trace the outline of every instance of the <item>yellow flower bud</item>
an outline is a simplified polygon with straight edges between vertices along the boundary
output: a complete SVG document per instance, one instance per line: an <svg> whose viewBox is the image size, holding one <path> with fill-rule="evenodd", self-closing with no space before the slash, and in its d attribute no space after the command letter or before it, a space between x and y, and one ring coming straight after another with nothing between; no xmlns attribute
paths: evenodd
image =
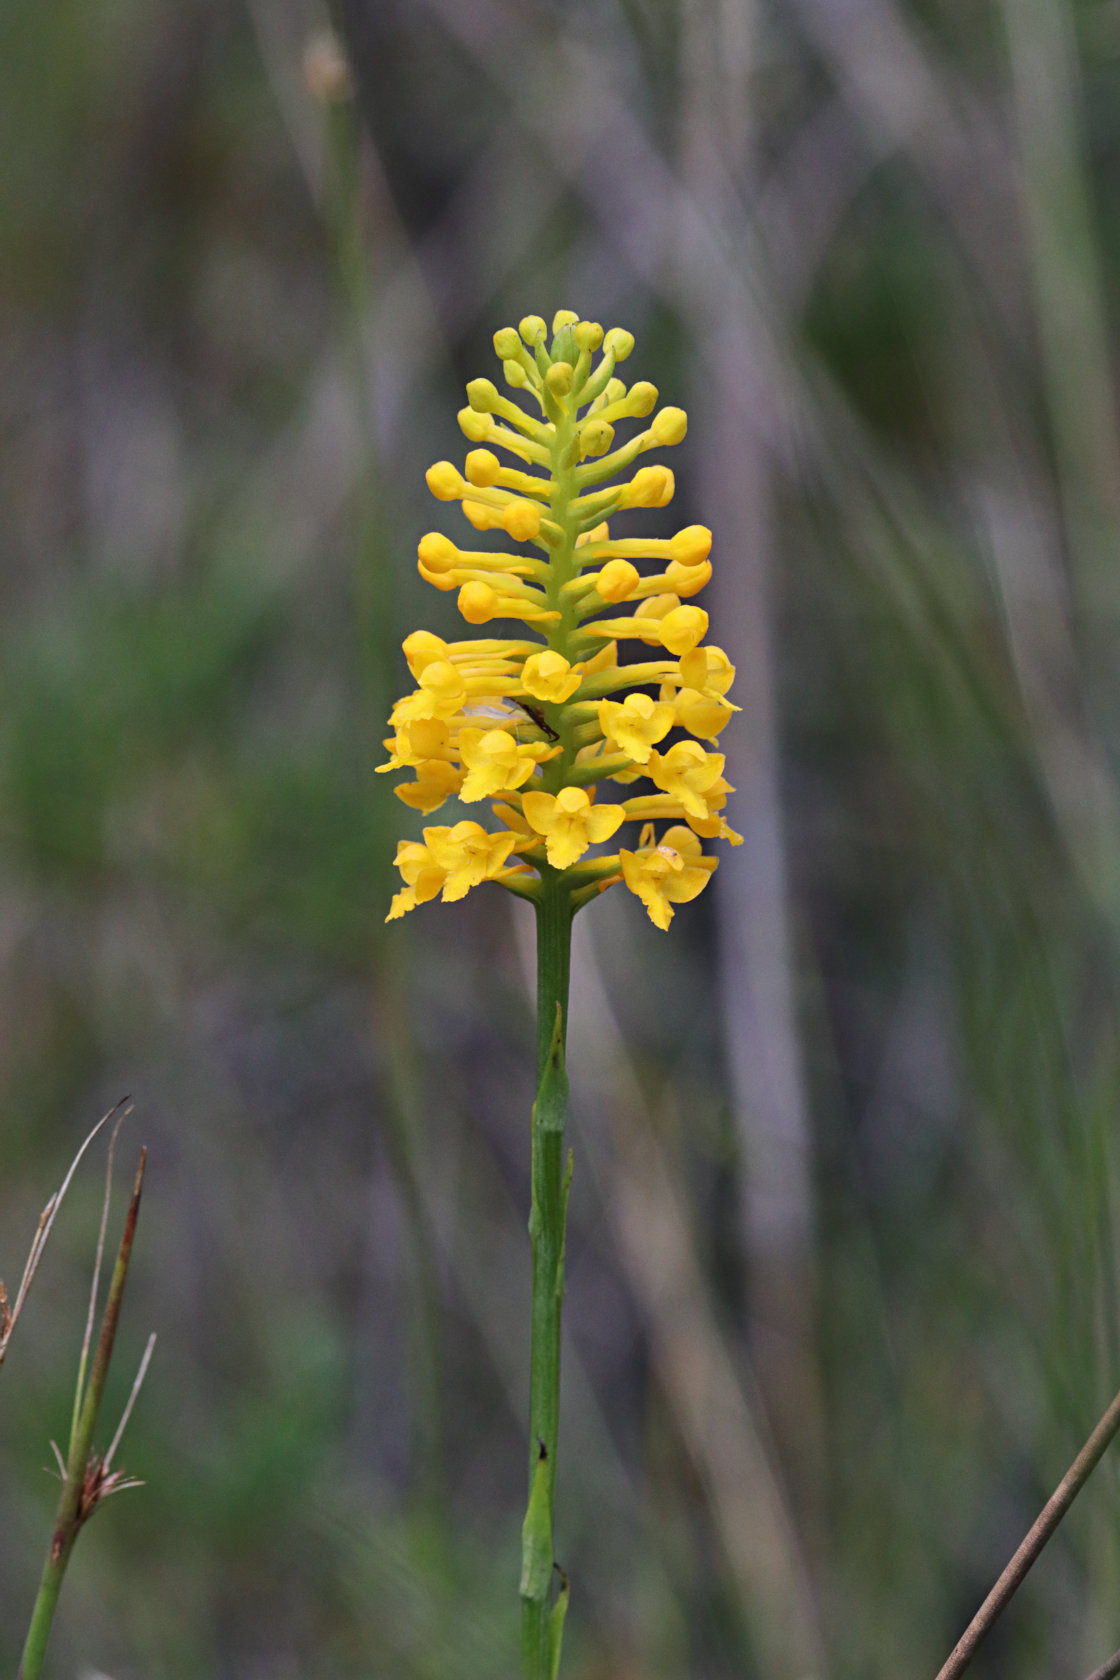
<svg viewBox="0 0 1120 1680"><path fill-rule="evenodd" d="M580 428L579 437L580 459L597 458L606 454L610 448L614 437L614 429L609 423L601 419L592 418Z"/></svg>
<svg viewBox="0 0 1120 1680"><path fill-rule="evenodd" d="M447 645L443 639L428 631L418 630L409 635L402 644L402 649L414 677L418 680L424 667L436 660L446 660L448 652Z"/></svg>
<svg viewBox="0 0 1120 1680"><path fill-rule="evenodd" d="M618 603L631 597L640 583L640 575L636 567L629 562L621 559L615 559L608 562L600 572L595 586L600 598L611 603Z"/></svg>
<svg viewBox="0 0 1120 1680"><path fill-rule="evenodd" d="M471 409L479 413L492 413L495 407L502 399L492 381L484 378L479 378L470 382L466 387L466 391Z"/></svg>
<svg viewBox="0 0 1120 1680"><path fill-rule="evenodd" d="M656 387L650 383L642 381L633 385L626 400L627 412L635 418L641 418L651 413L656 405L659 393Z"/></svg>
<svg viewBox="0 0 1120 1680"><path fill-rule="evenodd" d="M710 561L703 561L700 566L685 567L672 560L666 570L666 580L672 590L680 596L687 598L697 593L706 586L712 575L712 567Z"/></svg>
<svg viewBox="0 0 1120 1680"><path fill-rule="evenodd" d="M547 336L547 325L542 317L535 315L530 315L523 318L519 323L518 330L522 339L527 346L533 348L542 343Z"/></svg>
<svg viewBox="0 0 1120 1680"><path fill-rule="evenodd" d="M539 535L541 527L541 514L538 505L527 499L520 499L511 502L502 510L501 524L505 531L517 541L531 540Z"/></svg>
<svg viewBox="0 0 1120 1680"><path fill-rule="evenodd" d="M465 487L461 476L455 467L449 462L441 461L429 468L426 474L427 485L433 496L442 501L451 501L461 496Z"/></svg>
<svg viewBox="0 0 1120 1680"><path fill-rule="evenodd" d="M492 415L475 411L468 407L459 411L457 417L460 428L469 441L476 443L482 443L491 435L495 425Z"/></svg>
<svg viewBox="0 0 1120 1680"><path fill-rule="evenodd" d="M574 336L577 347L580 351L595 352L603 342L604 335L602 326L594 322L580 321L574 328Z"/></svg>
<svg viewBox="0 0 1120 1680"><path fill-rule="evenodd" d="M554 364L550 367L545 377L545 382L552 395L557 398L562 398L570 392L573 382L573 370L570 364L562 361Z"/></svg>
<svg viewBox="0 0 1120 1680"><path fill-rule="evenodd" d="M668 446L679 444L687 433L687 416L684 410L676 407L666 407L655 416L649 429L658 445Z"/></svg>
<svg viewBox="0 0 1120 1680"><path fill-rule="evenodd" d="M708 558L712 543L712 534L709 528L702 525L692 525L677 532L669 541L669 545L672 561L681 566L688 567L699 566Z"/></svg>
<svg viewBox="0 0 1120 1680"><path fill-rule="evenodd" d="M445 535L433 532L425 535L418 544L418 558L424 568L429 572L438 574L447 572L460 563L460 551Z"/></svg>
<svg viewBox="0 0 1120 1680"><path fill-rule="evenodd" d="M471 485L482 488L491 486L496 482L501 469L501 464L497 456L485 449L477 449L468 453L465 463L466 476Z"/></svg>
<svg viewBox="0 0 1120 1680"><path fill-rule="evenodd" d="M508 360L503 363L503 372L507 384L515 389L524 388L529 382L529 375L521 363L513 360Z"/></svg>
<svg viewBox="0 0 1120 1680"><path fill-rule="evenodd" d="M459 611L467 622L475 625L486 623L496 616L499 606L499 598L495 590L489 585L481 581L472 581L463 585L459 592L458 601Z"/></svg>
<svg viewBox="0 0 1120 1680"><path fill-rule="evenodd" d="M625 329L614 327L607 332L604 341L604 350L612 352L616 363L624 360L631 354L635 342L633 334Z"/></svg>
<svg viewBox="0 0 1120 1680"><path fill-rule="evenodd" d="M493 336L493 343L495 351L499 358L504 361L518 358L522 349L520 337L516 329L509 327L497 330Z"/></svg>
<svg viewBox="0 0 1120 1680"><path fill-rule="evenodd" d="M672 499L675 488L674 474L665 466L650 466L639 469L628 485L622 486L619 500L622 507L665 507Z"/></svg>
<svg viewBox="0 0 1120 1680"><path fill-rule="evenodd" d="M573 326L579 321L578 313L570 310L561 309L556 311L553 318L552 329L554 335L559 334L564 327Z"/></svg>
<svg viewBox="0 0 1120 1680"><path fill-rule="evenodd" d="M695 647L707 632L709 620L706 612L698 607L681 605L674 609L661 620L662 641L667 650L678 657Z"/></svg>

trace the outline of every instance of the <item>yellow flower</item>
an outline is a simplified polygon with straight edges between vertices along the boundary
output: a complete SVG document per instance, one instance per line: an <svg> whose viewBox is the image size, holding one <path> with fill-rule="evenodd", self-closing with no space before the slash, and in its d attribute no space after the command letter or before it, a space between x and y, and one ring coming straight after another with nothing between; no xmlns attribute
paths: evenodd
<svg viewBox="0 0 1120 1680"><path fill-rule="evenodd" d="M689 828L676 827L668 829L659 845L645 844L636 852L619 850L623 881L642 900L653 924L663 931L667 930L674 913L673 905L693 900L703 890L719 861L703 855L699 841Z"/></svg>
<svg viewBox="0 0 1120 1680"><path fill-rule="evenodd" d="M523 745L503 729L484 730L469 727L460 729L458 739L460 758L468 772L462 786L461 797L465 802L474 802L519 788L533 775L540 751L533 744Z"/></svg>
<svg viewBox="0 0 1120 1680"><path fill-rule="evenodd" d="M719 789L725 760L722 754L708 753L693 740L675 743L664 756L656 751L650 752L648 774L658 788L679 800L685 814L703 820L709 816L712 808L708 796L732 791L725 784Z"/></svg>
<svg viewBox="0 0 1120 1680"><path fill-rule="evenodd" d="M392 708L387 769L410 768L415 777L396 790L403 803L426 814L454 796L471 805L489 800L497 832L470 821L424 831L423 841L402 841L396 857L404 888L394 899L390 920L437 896L453 900L486 879L531 898L559 873L577 907L610 883L622 881L642 898L658 927L667 927L674 905L697 895L716 864L702 854L699 836L739 842L721 815L729 793L722 755L705 750L737 710L726 696L735 672L723 650L704 644L709 615L691 602L711 577L712 534L704 524L687 525L670 537L645 537L625 530L632 510L666 507L675 493L674 476L666 466L639 463L645 452L677 445L686 435L687 417L644 380L626 386L619 369L633 349L633 337L561 310L551 325L534 315L494 335L509 395L488 379L472 380L458 422L469 443L462 468L446 460L430 467L426 482L439 503L459 505L470 529L486 534L465 547L440 530L423 535L416 554L421 577L455 601L471 632L458 642L418 629L402 645L415 688ZM593 853L626 822L644 823L638 848L609 858ZM646 784L623 804L596 804L596 786L605 780ZM638 642L637 659L619 660L623 641ZM651 823L673 823L658 847ZM483 635L480 627L503 622L508 634Z"/></svg>
<svg viewBox="0 0 1120 1680"><path fill-rule="evenodd" d="M557 796L542 792L532 792L522 795L522 812L534 830L545 837L549 864L556 869L565 870L582 857L590 845L608 839L625 819L625 812L620 805L595 806L583 788L563 787Z"/></svg>
<svg viewBox="0 0 1120 1680"><path fill-rule="evenodd" d="M604 740L616 743L637 765L648 763L653 745L668 734L675 721L675 709L673 705L655 702L646 693L630 694L623 704L606 700L599 704L598 717Z"/></svg>
<svg viewBox="0 0 1120 1680"><path fill-rule="evenodd" d="M401 842L398 846L396 865L405 883L405 889L394 897L388 920L396 919L420 903L429 901L441 892L443 902L460 900L473 887L488 879L500 879L518 837L515 833L490 834L475 822L463 821L451 827L434 827L423 830L423 843Z"/></svg>
<svg viewBox="0 0 1120 1680"><path fill-rule="evenodd" d="M454 764L445 760L425 760L416 766L416 780L393 789L396 795L403 803L427 815L443 804L449 796L458 792L463 784L463 772Z"/></svg>
<svg viewBox="0 0 1120 1680"><path fill-rule="evenodd" d="M700 739L714 740L739 708L734 706L721 695L712 696L691 688L684 688L677 693L674 704L675 722Z"/></svg>
<svg viewBox="0 0 1120 1680"><path fill-rule="evenodd" d="M397 724L414 722L422 719L449 718L459 710L468 695L465 684L457 669L449 661L435 660L425 666L420 675L418 690L398 702L393 712L391 721Z"/></svg>
<svg viewBox="0 0 1120 1680"><path fill-rule="evenodd" d="M569 699L579 688L584 667L580 665L573 666L562 654L549 650L531 656L525 661L521 676L522 685L528 695L540 701L559 704Z"/></svg>
<svg viewBox="0 0 1120 1680"><path fill-rule="evenodd" d="M403 725L383 744L392 752L388 763L375 767L380 774L396 768L416 766L440 753L447 745L449 738L448 724L443 720L437 718L418 719L410 725Z"/></svg>

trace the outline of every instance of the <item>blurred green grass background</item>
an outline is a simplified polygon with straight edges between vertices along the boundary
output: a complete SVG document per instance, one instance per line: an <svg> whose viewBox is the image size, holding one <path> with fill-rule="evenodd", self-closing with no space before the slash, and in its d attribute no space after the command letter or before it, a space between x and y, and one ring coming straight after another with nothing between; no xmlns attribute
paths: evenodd
<svg viewBox="0 0 1120 1680"><path fill-rule="evenodd" d="M453 633L454 608L415 577L415 540L446 517L424 491L424 467L464 449L454 421L465 379L493 373L492 330L561 305L638 335L631 369L691 413L672 518L715 528L712 635L737 661L742 715L724 737L744 847L724 854L713 890L661 936L618 894L577 923L572 1033L575 1141L558 1550L574 1581L565 1670L572 1680L890 1680L934 1672L1120 1380L1115 1240L1120 948L1120 468L1114 386L1120 240L1120 6L1113 0L341 0L333 20L303 0L8 1L0 13L0 1276L16 1278L40 1208L93 1119L128 1090L151 1167L115 1377L119 1404L150 1328L160 1339L121 1461L148 1486L111 1503L79 1543L52 1642L51 1674L134 1680L468 1680L513 1673L527 1375L531 925L495 890L384 928L395 839L420 827L373 771L408 629ZM101 1191L91 1166L67 1202L0 1383L0 1665L14 1671L54 1506L47 1439L64 1433ZM973 1672L1077 1680L1120 1643L1120 1484L1106 1460ZM306 50L331 20L350 57L353 98L326 106L307 91Z"/></svg>

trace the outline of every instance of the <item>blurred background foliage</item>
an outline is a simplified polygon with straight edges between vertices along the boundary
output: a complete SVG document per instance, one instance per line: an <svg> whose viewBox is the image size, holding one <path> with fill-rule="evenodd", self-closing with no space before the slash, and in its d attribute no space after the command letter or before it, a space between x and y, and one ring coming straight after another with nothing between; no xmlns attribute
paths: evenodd
<svg viewBox="0 0 1120 1680"><path fill-rule="evenodd" d="M691 412L672 518L716 529L713 635L738 662L742 715L724 738L744 845L664 938L616 894L578 924L572 1033L575 1144L558 1553L573 1573L570 1680L872 1680L933 1673L1117 1384L1117 984L1120 977L1120 462L1113 376L1120 272L1120 4L1109 0L341 0L332 19L307 0L8 1L0 14L0 569L0 1273L14 1280L42 1204L93 1118L129 1090L151 1167L115 1382L120 1403L149 1328L160 1340L122 1461L149 1485L112 1503L79 1544L51 1648L56 1676L469 1680L513 1672L527 1377L527 1116L531 1093L531 927L496 890L383 927L395 839L420 827L373 771L409 628L453 632L454 609L415 578L415 540L444 516L423 490L424 467L464 449L454 421L464 379L493 372L491 331L558 305L637 332L633 369ZM54 1507L47 1440L64 1432L101 1190L90 1166L65 1208L0 1384L0 1665L13 1672ZM974 1668L979 1675L1078 1679L1120 1642L1120 1481L1107 1460ZM321 35L332 24L351 67L343 99Z"/></svg>

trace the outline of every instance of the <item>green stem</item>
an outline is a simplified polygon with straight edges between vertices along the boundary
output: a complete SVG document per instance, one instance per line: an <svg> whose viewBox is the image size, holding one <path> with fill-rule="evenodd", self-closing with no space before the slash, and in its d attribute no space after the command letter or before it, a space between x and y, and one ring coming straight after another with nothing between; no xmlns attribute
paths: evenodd
<svg viewBox="0 0 1120 1680"><path fill-rule="evenodd" d="M522 1602L522 1680L553 1680L565 1598L550 1610L553 1569L553 1524L559 1409L561 1314L564 1289L564 1245L570 1159L565 1163L564 1130L567 1108L567 1082L564 1066L573 907L569 885L563 875L545 866L537 909L538 957L538 1093L532 1116L532 1202L529 1226L533 1260L530 1419L529 1504L523 1531Z"/></svg>
<svg viewBox="0 0 1120 1680"><path fill-rule="evenodd" d="M50 1545L26 1639L17 1680L38 1680L62 1583L78 1531L96 1503L96 1496L82 1508L93 1440L111 1358L134 1237L147 1152L142 1150L118 1255L110 1285L91 1373L70 1447L67 1466Z"/></svg>

